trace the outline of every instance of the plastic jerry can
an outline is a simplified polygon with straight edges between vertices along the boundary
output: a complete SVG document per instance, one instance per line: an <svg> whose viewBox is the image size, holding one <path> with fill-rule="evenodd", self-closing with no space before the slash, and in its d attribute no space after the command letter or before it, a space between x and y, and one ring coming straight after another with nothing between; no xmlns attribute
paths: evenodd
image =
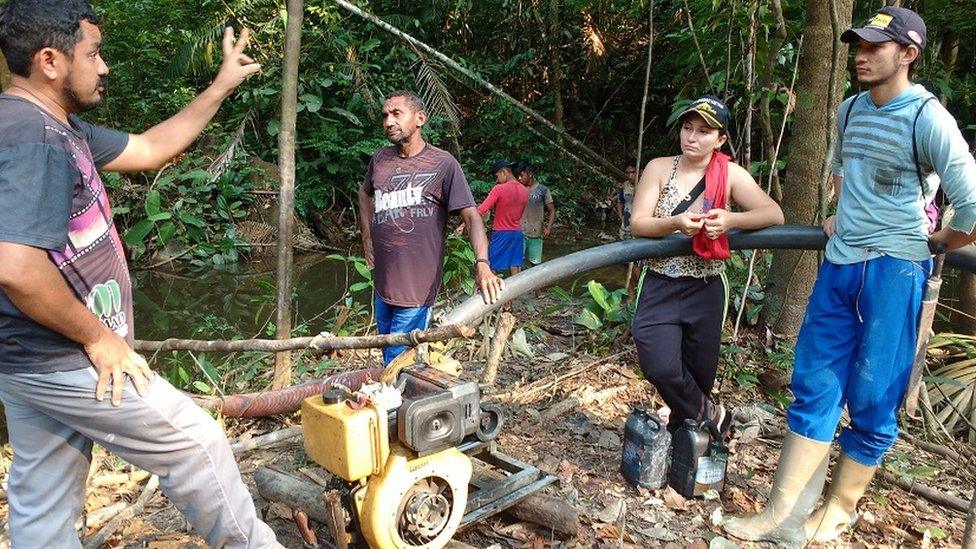
<svg viewBox="0 0 976 549"><path fill-rule="evenodd" d="M728 453L722 437L714 423L709 420L698 421L689 419L675 432L672 453L672 464L669 477L669 483L678 493L687 498L698 497L710 490L722 491L726 474Z"/></svg>
<svg viewBox="0 0 976 549"><path fill-rule="evenodd" d="M620 470L625 479L633 485L651 489L661 488L666 485L671 446L671 435L666 428L666 424L652 413L642 408L634 408L626 420Z"/></svg>

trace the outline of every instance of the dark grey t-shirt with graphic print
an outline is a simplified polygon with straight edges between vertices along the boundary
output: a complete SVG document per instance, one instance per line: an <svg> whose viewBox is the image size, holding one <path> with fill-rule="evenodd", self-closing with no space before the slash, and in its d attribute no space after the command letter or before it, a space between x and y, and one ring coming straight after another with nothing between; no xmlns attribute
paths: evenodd
<svg viewBox="0 0 976 549"><path fill-rule="evenodd" d="M128 142L128 134L95 126L73 116L67 126L33 103L4 93L0 98L0 241L45 249L78 300L84 303L105 324L131 344L133 339L131 286L121 243L113 222L107 195L96 170L121 154ZM42 373L77 369L92 366L81 345L29 319L0 289L0 373Z"/></svg>
<svg viewBox="0 0 976 549"><path fill-rule="evenodd" d="M442 278L446 223L449 213L476 205L459 163L447 151L428 145L419 154L401 159L395 147L387 147L375 152L368 166L363 187L366 193L375 199L371 233L374 255L374 285L379 297L387 304L405 307L433 306Z"/></svg>

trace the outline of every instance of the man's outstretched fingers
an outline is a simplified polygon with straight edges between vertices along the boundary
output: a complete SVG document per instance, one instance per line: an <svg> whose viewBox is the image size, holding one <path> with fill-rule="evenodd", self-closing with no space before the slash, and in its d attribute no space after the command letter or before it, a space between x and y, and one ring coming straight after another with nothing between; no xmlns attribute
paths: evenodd
<svg viewBox="0 0 976 549"><path fill-rule="evenodd" d="M248 44L250 37L250 33L247 28L243 28L239 36L236 44L233 51L237 54L241 54Z"/></svg>
<svg viewBox="0 0 976 549"><path fill-rule="evenodd" d="M234 33L232 27L225 27L224 31L224 35L222 41L222 49L225 57L234 51Z"/></svg>

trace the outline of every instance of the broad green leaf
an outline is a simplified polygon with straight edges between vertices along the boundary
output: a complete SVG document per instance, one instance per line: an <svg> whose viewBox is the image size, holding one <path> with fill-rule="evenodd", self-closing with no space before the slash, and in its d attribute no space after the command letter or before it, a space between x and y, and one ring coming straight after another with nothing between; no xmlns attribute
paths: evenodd
<svg viewBox="0 0 976 549"><path fill-rule="evenodd" d="M149 216L148 219L150 221L155 222L168 220L172 218L172 213L168 212L160 212Z"/></svg>
<svg viewBox="0 0 976 549"><path fill-rule="evenodd" d="M362 122L356 115L349 111L338 107L331 107L329 110L347 119L348 121L357 126L362 126Z"/></svg>
<svg viewBox="0 0 976 549"><path fill-rule="evenodd" d="M184 212L180 212L179 215L180 220L185 224L190 225L197 227L201 229L205 229L206 225L203 220L193 215Z"/></svg>
<svg viewBox="0 0 976 549"><path fill-rule="evenodd" d="M353 265L357 272L363 277L369 280L373 279L372 278L372 273L368 266L364 263L360 262L354 262Z"/></svg>
<svg viewBox="0 0 976 549"><path fill-rule="evenodd" d="M143 219L137 223L127 231L123 239L129 245L135 245L142 244L148 234L150 233L154 226L153 222L147 219Z"/></svg>
<svg viewBox="0 0 976 549"><path fill-rule="evenodd" d="M602 327L602 322L597 315L588 309L583 309L574 320L575 323L583 326L591 330L596 330Z"/></svg>
<svg viewBox="0 0 976 549"><path fill-rule="evenodd" d="M211 387L206 383L202 381L197 380L192 383L192 387L198 391L204 394L209 394L213 391Z"/></svg>
<svg viewBox="0 0 976 549"><path fill-rule="evenodd" d="M611 311L611 307L607 299L608 293L602 284L594 280L590 280L587 285L588 292L594 300L603 310L607 312Z"/></svg>
<svg viewBox="0 0 976 549"><path fill-rule="evenodd" d="M317 95L307 93L301 95L300 100L304 104L307 111L311 113L317 112L321 109L323 102L322 98Z"/></svg>
<svg viewBox="0 0 976 549"><path fill-rule="evenodd" d="M160 213L161 209L161 194L156 190L150 190L147 195L146 200L145 208L147 216L151 217Z"/></svg>
<svg viewBox="0 0 976 549"><path fill-rule="evenodd" d="M176 229L176 225L172 221L168 221L158 228L158 236L157 238L160 245L165 245L172 237L175 233Z"/></svg>

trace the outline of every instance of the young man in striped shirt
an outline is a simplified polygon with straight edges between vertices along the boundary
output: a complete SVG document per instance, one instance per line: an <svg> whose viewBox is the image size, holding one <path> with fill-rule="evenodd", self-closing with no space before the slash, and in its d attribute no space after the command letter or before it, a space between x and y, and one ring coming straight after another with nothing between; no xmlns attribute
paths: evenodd
<svg viewBox="0 0 976 549"><path fill-rule="evenodd" d="M923 291L932 266L930 247L958 248L976 240L976 164L952 116L925 88L910 81L911 69L926 44L925 24L913 10L888 6L876 12L866 26L846 31L840 39L856 46L855 64L859 83L869 90L844 101L837 115L838 140L833 160L834 187L839 198L837 214L825 220L825 232L830 236L822 266L810 300L796 346L792 389L796 399L787 412L790 431L785 438L769 501L761 514L729 520L724 529L740 539L795 543L832 541L851 523L856 504L865 491L882 457L898 437L897 411L907 389L916 343ZM934 171L956 212L945 228L930 235L926 209L940 183L926 174ZM809 515L824 485L830 445L845 404L851 420L837 439L842 451L833 473L831 485L818 512Z"/></svg>

